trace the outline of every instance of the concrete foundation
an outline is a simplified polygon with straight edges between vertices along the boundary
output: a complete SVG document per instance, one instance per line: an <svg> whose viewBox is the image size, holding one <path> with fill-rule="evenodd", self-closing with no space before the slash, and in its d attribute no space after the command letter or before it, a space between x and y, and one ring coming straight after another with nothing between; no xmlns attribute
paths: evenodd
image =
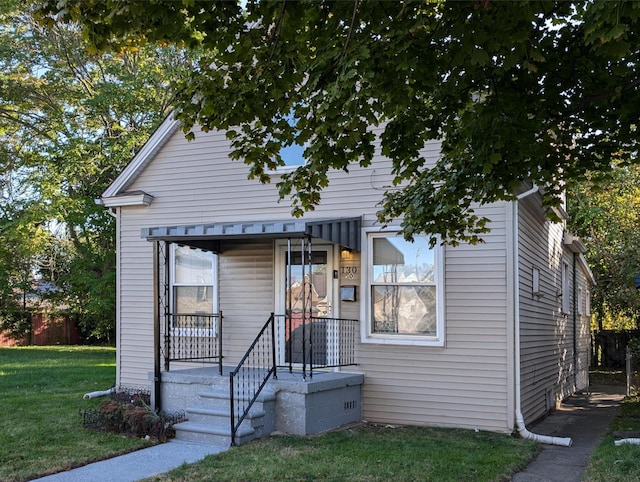
<svg viewBox="0 0 640 482"><path fill-rule="evenodd" d="M277 387L276 410L276 429L282 432L300 435L310 435L328 430L361 420L361 388L364 381L364 375L349 373L322 373L314 375L314 379L300 380L287 380L281 375L279 380L273 383Z"/></svg>
<svg viewBox="0 0 640 482"><path fill-rule="evenodd" d="M278 378L269 380L264 389L271 399L275 394L275 414L271 409L266 412L276 420L265 421L265 427L269 428L267 435L273 430L280 432L298 435L309 435L325 431L361 420L361 396L364 374L339 372L314 372L312 378L308 376L305 380L301 373L282 370L278 372ZM180 370L162 373L161 406L164 411L172 412L191 409L206 402L208 410L218 403L223 404L201 395L213 391L229 391L228 369L224 371L221 377L213 367L200 368Z"/></svg>

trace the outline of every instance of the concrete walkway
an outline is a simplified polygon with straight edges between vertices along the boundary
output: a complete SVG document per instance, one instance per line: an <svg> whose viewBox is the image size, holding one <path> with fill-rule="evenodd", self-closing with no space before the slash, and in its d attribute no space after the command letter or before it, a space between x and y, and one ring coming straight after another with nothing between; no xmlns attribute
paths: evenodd
<svg viewBox="0 0 640 482"><path fill-rule="evenodd" d="M522 471L512 478L512 482L580 482L584 471L589 462L591 454L608 430L625 394L625 386L603 385L592 385L588 392L579 393L569 398L557 409L539 423L528 428L532 433L561 437L572 437L573 443L571 447L543 445L540 454Z"/></svg>
<svg viewBox="0 0 640 482"><path fill-rule="evenodd" d="M46 482L132 482L160 474L185 464L198 462L208 455L220 453L228 448L187 442L175 440L116 457L45 477L36 480Z"/></svg>

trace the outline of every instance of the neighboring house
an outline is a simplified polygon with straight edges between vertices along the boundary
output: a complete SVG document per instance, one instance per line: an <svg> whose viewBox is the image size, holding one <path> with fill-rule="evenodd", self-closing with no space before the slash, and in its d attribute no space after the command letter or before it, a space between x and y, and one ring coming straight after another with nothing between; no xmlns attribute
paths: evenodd
<svg viewBox="0 0 640 482"><path fill-rule="evenodd" d="M397 227L382 228L375 219L379 201L392 182L391 162L378 154L370 167L331 172L331 185L322 192L322 204L302 218L291 218L288 202L279 202L276 187L247 180L247 166L229 159L230 146L223 132L196 132L195 141L187 141L175 120L168 118L100 199L117 217L117 386L151 386L156 405L169 410L185 409L192 426L180 429L201 437L211 419L212 392L229 390L229 371L239 362L264 325L268 328L256 347L268 361L248 359L254 370L271 379L271 349L276 359L278 382L269 381L259 401L274 420L264 422L264 434L276 429L296 433L312 433L355 420L395 424L433 425L510 432L515 429L515 413L521 409L527 423L544 415L561 400L588 385L589 349L589 299L593 278L582 255L585 247L565 230L565 224L547 221L538 189L523 188L518 201L496 203L476 209L491 220L484 244L430 247L425 236L410 244L397 234ZM440 150L435 141L425 148L425 157L435 162ZM251 397L239 391L234 398Z"/></svg>

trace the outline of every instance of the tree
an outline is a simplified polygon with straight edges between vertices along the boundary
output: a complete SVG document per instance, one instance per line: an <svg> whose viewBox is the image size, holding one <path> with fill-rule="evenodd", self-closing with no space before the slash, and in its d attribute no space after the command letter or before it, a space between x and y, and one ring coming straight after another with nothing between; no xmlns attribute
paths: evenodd
<svg viewBox="0 0 640 482"><path fill-rule="evenodd" d="M157 48L151 45L97 55L89 54L77 26L59 24L48 30L35 22L32 13L18 1L5 0L0 5L0 175L2 194L0 201L0 279L4 282L3 313L11 312L10 307L25 308L14 299L17 291L25 296L34 291L36 281L46 281L57 289L37 295L77 314L85 339L109 342L115 327L115 222L109 211L94 203L171 109L175 94L170 83L191 70L191 61L182 50L174 47Z"/></svg>
<svg viewBox="0 0 640 482"><path fill-rule="evenodd" d="M588 243L590 249L585 255L597 281L597 285L592 290L592 306L596 329L627 329L640 327L640 297L635 287L634 278L640 271L640 166L633 165L621 167L612 172L607 179L594 179L593 174L588 174L586 179L574 187L568 206L572 230Z"/></svg>
<svg viewBox="0 0 640 482"><path fill-rule="evenodd" d="M479 241L488 221L473 212L477 205L511 198L525 180L544 187L546 205L559 205L563 184L583 177L586 171L610 171L612 154L637 161L637 114L640 110L638 69L640 4L636 2L493 1L489 0L459 1L248 1L244 7L235 2L104 0L87 1L43 0L40 9L41 21L52 26L56 21L79 22L94 49L117 51L124 46L156 42L204 49L197 68L183 84L176 114L188 130L196 123L207 129L226 129L233 146L233 157L245 161L251 177L268 183L270 170L282 163L280 148L295 143L305 147L306 164L278 181L280 196L291 197L293 214L299 215L317 205L331 169L348 170L352 164L369 165L376 142L369 127L385 125L381 140L382 152L393 160L396 189L386 192L379 219L384 223L401 216L405 237L421 232L441 234L446 242ZM419 151L430 138L442 140L441 156L435 166L428 165Z"/></svg>

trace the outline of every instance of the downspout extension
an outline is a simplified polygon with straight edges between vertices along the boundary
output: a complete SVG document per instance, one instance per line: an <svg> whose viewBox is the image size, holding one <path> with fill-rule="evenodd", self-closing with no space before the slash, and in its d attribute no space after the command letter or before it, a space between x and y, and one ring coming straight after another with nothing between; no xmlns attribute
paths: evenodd
<svg viewBox="0 0 640 482"><path fill-rule="evenodd" d="M572 444L572 439L567 437L555 437L533 433L527 430L525 424L523 416L519 409L516 409L516 421L518 432L522 438L536 441L540 443L570 447Z"/></svg>
<svg viewBox="0 0 640 482"><path fill-rule="evenodd" d="M89 392L83 395L83 399L86 400L110 395L116 392L116 389L117 388L113 387L107 390Z"/></svg>
<svg viewBox="0 0 640 482"><path fill-rule="evenodd" d="M519 238L519 201L533 194L540 189L534 184L532 188L518 195L513 203L513 214L512 218L513 226L512 232L513 236L513 247L512 251L513 257L513 298L514 318L515 330L514 328L515 364L515 419L518 432L521 437L541 443L568 447L572 445L572 438L556 437L532 433L527 429L521 409L521 389L520 326L519 287L519 248L518 244Z"/></svg>
<svg viewBox="0 0 640 482"><path fill-rule="evenodd" d="M640 438L624 438L626 439L622 439L614 441L614 445L616 446L620 446L626 444L636 445L640 445Z"/></svg>

